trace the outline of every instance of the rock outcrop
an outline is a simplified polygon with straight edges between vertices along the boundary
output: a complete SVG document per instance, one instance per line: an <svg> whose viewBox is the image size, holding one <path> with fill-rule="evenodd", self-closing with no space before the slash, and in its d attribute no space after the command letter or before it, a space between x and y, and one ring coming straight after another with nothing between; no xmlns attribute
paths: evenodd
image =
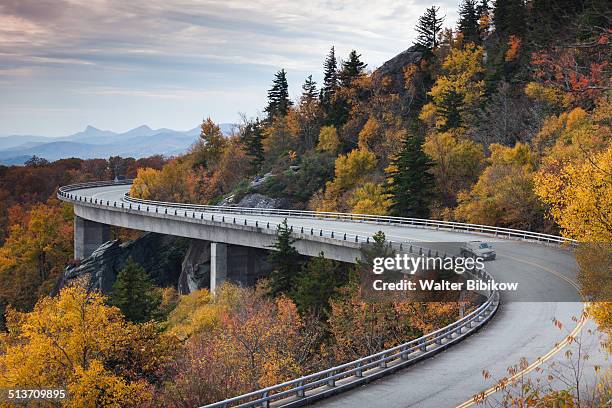
<svg viewBox="0 0 612 408"><path fill-rule="evenodd" d="M181 272L178 283L178 290L179 294L187 294L202 288L209 287L210 283L210 261L211 257L210 242L195 239L190 241L189 246L186 252L182 263Z"/></svg>
<svg viewBox="0 0 612 408"><path fill-rule="evenodd" d="M385 77L390 79L392 82L392 88L401 94L406 91L404 72L405 67L414 64L418 66L423 58L423 53L419 50L417 46L412 46L384 63L373 72L372 76L375 81L380 80Z"/></svg>
<svg viewBox="0 0 612 408"><path fill-rule="evenodd" d="M110 293L118 272L122 269L130 257L147 271L155 283L160 286L176 286L182 269L182 261L188 246L188 240L183 238L153 233L146 233L139 238L122 244L117 240L109 241L102 245L89 256L76 265L68 266L57 282L51 294L57 294L64 287L79 280L88 290L98 290L104 293Z"/></svg>
<svg viewBox="0 0 612 408"><path fill-rule="evenodd" d="M248 194L241 199L236 205L240 207L272 209L273 208L288 208L289 204L289 200L285 198L273 198L257 193L251 193L253 194Z"/></svg>

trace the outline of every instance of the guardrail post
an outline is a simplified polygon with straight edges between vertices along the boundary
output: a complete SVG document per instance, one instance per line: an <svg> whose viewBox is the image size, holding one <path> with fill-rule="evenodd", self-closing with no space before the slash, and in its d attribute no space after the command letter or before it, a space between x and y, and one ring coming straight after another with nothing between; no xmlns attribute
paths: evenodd
<svg viewBox="0 0 612 408"><path fill-rule="evenodd" d="M422 352L426 352L427 350L426 340L424 339L422 340L421 340L419 348Z"/></svg>
<svg viewBox="0 0 612 408"><path fill-rule="evenodd" d="M359 367L361 367L361 362L357 362L356 366L357 370L355 373L355 376L358 377L363 377L363 370Z"/></svg>
<svg viewBox="0 0 612 408"><path fill-rule="evenodd" d="M330 372L330 378L328 378L327 383L327 385L331 387L335 387L335 378L332 377L335 375L335 370L334 370Z"/></svg>
<svg viewBox="0 0 612 408"><path fill-rule="evenodd" d="M302 388L301 388L296 391L296 396L299 398L303 398L305 395L304 389ZM303 381L299 381L297 385L299 387L303 387L304 384Z"/></svg>
<svg viewBox="0 0 612 408"><path fill-rule="evenodd" d="M265 408L269 408L270 404L270 402L267 398L266 400L262 402L262 407ZM262 399L264 399L268 397L269 395L270 394L266 391L262 393Z"/></svg>

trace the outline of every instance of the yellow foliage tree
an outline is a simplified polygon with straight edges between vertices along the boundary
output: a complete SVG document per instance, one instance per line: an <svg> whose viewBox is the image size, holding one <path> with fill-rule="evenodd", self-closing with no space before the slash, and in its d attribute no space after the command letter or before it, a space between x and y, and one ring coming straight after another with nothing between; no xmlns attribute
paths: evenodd
<svg viewBox="0 0 612 408"><path fill-rule="evenodd" d="M354 149L346 155L342 155L337 158L335 164L335 177L333 182L340 190L346 190L354 186L367 175L375 169L377 162L375 155L367 149Z"/></svg>
<svg viewBox="0 0 612 408"><path fill-rule="evenodd" d="M537 175L536 192L550 207L550 213L562 229L563 235L586 242L612 242L612 146L587 160L566 164L557 171L551 171L551 163Z"/></svg>
<svg viewBox="0 0 612 408"><path fill-rule="evenodd" d="M21 310L27 310L34 306L38 296L49 293L57 277L65 265L72 257L73 228L72 224L73 218L71 205L60 203L57 199L52 199L46 204L36 204L28 213L24 220L11 226L9 234L0 250L0 305L10 305Z"/></svg>
<svg viewBox="0 0 612 408"><path fill-rule="evenodd" d="M483 96L485 84L481 77L484 72L483 59L483 48L468 43L464 48L453 48L442 64L444 74L439 76L429 93L433 101L424 106L420 116L426 123L433 120L437 127L447 129L455 127L455 123L448 123L452 116L454 122L470 123L473 114Z"/></svg>
<svg viewBox="0 0 612 408"><path fill-rule="evenodd" d="M191 163L187 160L174 159L169 162L160 170L151 169L147 168L139 169L129 194L139 198L156 200L161 201L186 202L198 202L200 198L197 186L197 177L191 168Z"/></svg>
<svg viewBox="0 0 612 408"><path fill-rule="evenodd" d="M149 168L139 168L137 174L130 189L130 196L150 200L157 196L159 186L158 188L160 170Z"/></svg>
<svg viewBox="0 0 612 408"><path fill-rule="evenodd" d="M141 327L125 322L118 308L106 306L104 297L96 293L88 293L77 287L64 288L58 297L41 299L30 314L9 310L7 319L8 333L3 335L0 342L3 352L0 356L0 388L39 388L43 387L64 388L68 390L69 398L61 402L64 407L126 407L137 406L150 398L150 384L143 380L143 372L133 372L135 367L140 367L151 373L157 371L160 360L168 361L161 345L163 341L149 325L148 336L141 336ZM131 356L132 362L125 357Z"/></svg>
<svg viewBox="0 0 612 408"><path fill-rule="evenodd" d="M455 218L472 223L529 230L541 230L549 227L544 223L544 213L545 209L534 193L533 163L534 157L527 145L519 143L512 148L494 144L490 146L492 152L490 160L491 165L485 169L475 185L469 191L461 192L458 196L459 204L455 210Z"/></svg>
<svg viewBox="0 0 612 408"><path fill-rule="evenodd" d="M382 185L369 182L358 188L353 191L350 201L351 208L351 212L361 214L383 215L387 215L390 205L391 207L390 194L386 193L385 189Z"/></svg>
<svg viewBox="0 0 612 408"><path fill-rule="evenodd" d="M550 208L550 212L565 236L586 242L612 242L612 141L610 137L612 130L609 119L612 112L612 106L609 100L600 100L594 112L588 114L578 107L565 115L562 115L554 121L553 131L546 129L548 134L540 139L554 140L554 145L550 147L536 176L536 193Z"/></svg>
<svg viewBox="0 0 612 408"><path fill-rule="evenodd" d="M335 177L333 181L326 183L325 191L319 193L314 196L310 203L311 208L317 211L345 211L350 208L346 206L348 197L344 197L348 192L361 183L375 170L377 162L375 155L367 149L354 149L346 155L341 155L336 159L335 166Z"/></svg>
<svg viewBox="0 0 612 408"><path fill-rule="evenodd" d="M439 198L441 208L449 208L454 206L456 202L456 195L460 191L470 188L477 179L484 164L484 154L482 145L463 138L460 131L455 130L440 132L434 130L427 135L422 150L435 162L431 170L435 178L435 185Z"/></svg>
<svg viewBox="0 0 612 408"><path fill-rule="evenodd" d="M327 126L323 126L320 131L319 136L319 140L317 146L317 150L321 151L325 151L334 154L338 152L340 146L340 142L338 136L337 131L335 127L331 125Z"/></svg>

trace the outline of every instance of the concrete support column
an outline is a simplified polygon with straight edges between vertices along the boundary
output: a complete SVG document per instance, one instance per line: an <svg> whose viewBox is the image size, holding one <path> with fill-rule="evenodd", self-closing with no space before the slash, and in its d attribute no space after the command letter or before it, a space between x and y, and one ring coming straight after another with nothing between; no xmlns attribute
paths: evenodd
<svg viewBox="0 0 612 408"><path fill-rule="evenodd" d="M227 264L228 260L227 255L227 244L214 242L211 242L210 274L210 289L211 293L214 293L217 287L226 281L227 276Z"/></svg>
<svg viewBox="0 0 612 408"><path fill-rule="evenodd" d="M101 245L110 240L110 226L108 225L90 221L75 215L74 220L74 258L80 260L89 256Z"/></svg>

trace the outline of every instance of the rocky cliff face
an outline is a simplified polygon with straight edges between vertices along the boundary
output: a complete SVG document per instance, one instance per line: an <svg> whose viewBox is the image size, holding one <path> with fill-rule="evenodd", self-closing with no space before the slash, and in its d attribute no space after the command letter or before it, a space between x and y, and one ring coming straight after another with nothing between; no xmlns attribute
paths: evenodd
<svg viewBox="0 0 612 408"><path fill-rule="evenodd" d="M122 243L116 240L110 241L102 245L87 258L81 261L78 265L68 266L58 280L52 294L56 294L64 287L79 280L88 290L99 290L103 293L109 293L118 273L130 257L147 271L155 283L160 286L176 286L182 270L182 261L187 250L189 240L183 238L153 233L147 233L133 241Z"/></svg>
<svg viewBox="0 0 612 408"><path fill-rule="evenodd" d="M416 46L412 46L389 60L374 71L372 75L374 80L380 80L385 77L390 79L392 82L392 88L397 92L401 94L405 92L406 89L405 84L404 70L406 67L414 64L418 66L423 58L423 54Z"/></svg>
<svg viewBox="0 0 612 408"><path fill-rule="evenodd" d="M191 240L182 262L181 274L178 283L178 290L179 294L187 294L202 288L209 287L210 283L210 261L211 257L210 242L199 240Z"/></svg>

